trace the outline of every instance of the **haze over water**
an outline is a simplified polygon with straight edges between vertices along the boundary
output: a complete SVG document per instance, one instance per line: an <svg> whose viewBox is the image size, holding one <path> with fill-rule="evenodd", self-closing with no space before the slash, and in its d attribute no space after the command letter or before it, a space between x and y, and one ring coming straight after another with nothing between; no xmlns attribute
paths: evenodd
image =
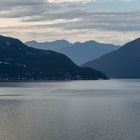
<svg viewBox="0 0 140 140"><path fill-rule="evenodd" d="M1 83L0 86L0 140L139 140L140 136L140 118L139 120L140 112L140 80L110 80L106 81L81 81L59 82L44 82L22 83Z"/></svg>

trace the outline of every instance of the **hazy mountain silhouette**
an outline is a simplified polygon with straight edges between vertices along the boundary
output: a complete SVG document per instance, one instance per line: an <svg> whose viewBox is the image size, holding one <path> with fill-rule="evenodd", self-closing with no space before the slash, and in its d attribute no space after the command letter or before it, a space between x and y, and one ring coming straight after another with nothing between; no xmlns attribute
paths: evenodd
<svg viewBox="0 0 140 140"><path fill-rule="evenodd" d="M0 80L47 80L63 80L67 79L71 80L84 79L107 79L107 77L103 74L90 68L81 68L73 63L68 57L62 54L56 52L43 50L35 49L27 46L17 39L1 36L0 37Z"/></svg>
<svg viewBox="0 0 140 140"><path fill-rule="evenodd" d="M119 49L103 56L98 59L87 63L82 66L84 66L94 68L97 70L100 70L106 74L110 77L115 78L140 78L140 38L137 39L126 44Z"/></svg>
<svg viewBox="0 0 140 140"><path fill-rule="evenodd" d="M46 42L40 43L35 41L31 41L24 43L27 45L31 47L37 48L45 50L51 50L64 54L73 60L76 64L80 65L92 60L93 60L103 55L104 54L108 53L119 48L120 47L110 44L104 44L93 41L88 41L83 43L77 42L73 44L65 40L56 40L58 41Z"/></svg>

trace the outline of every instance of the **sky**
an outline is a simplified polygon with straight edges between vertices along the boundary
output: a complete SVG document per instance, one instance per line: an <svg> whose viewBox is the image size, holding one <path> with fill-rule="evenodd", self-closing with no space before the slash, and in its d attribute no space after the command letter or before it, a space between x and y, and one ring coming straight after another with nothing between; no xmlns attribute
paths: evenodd
<svg viewBox="0 0 140 140"><path fill-rule="evenodd" d="M89 40L93 40L104 43L111 43L120 45L125 43L136 38L140 37L140 0L0 0L0 34L13 37L18 38L25 42L30 40L43 41L49 41L56 40L65 39L71 42L75 42L78 41L83 42Z"/></svg>

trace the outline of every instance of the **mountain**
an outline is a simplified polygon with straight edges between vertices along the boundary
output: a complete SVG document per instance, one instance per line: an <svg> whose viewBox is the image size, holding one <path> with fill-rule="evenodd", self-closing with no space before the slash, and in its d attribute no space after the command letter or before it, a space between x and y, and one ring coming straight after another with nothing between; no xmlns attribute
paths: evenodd
<svg viewBox="0 0 140 140"><path fill-rule="evenodd" d="M17 80L73 80L82 79L86 80L93 79L91 80L102 79L107 79L107 77L103 74L90 68L82 68L73 63L68 57L62 54L56 52L44 50L35 49L27 46L20 41L20 40L8 37L0 36L0 80L2 81Z"/></svg>
<svg viewBox="0 0 140 140"><path fill-rule="evenodd" d="M132 41L126 44L119 49L103 56L98 59L95 60L87 63L82 66L84 66L92 68L95 68L96 70L100 70L106 74L110 77L115 78L140 78L140 38L137 39Z"/></svg>
<svg viewBox="0 0 140 140"><path fill-rule="evenodd" d="M108 53L119 48L120 47L110 44L103 44L93 41L88 41L83 43L77 42L73 44L68 42L69 41L63 40L58 40L56 41L50 42L46 42L40 43L35 41L31 41L24 43L27 45L31 47L37 48L45 50L51 50L64 54L70 58L78 65L80 65L92 60L93 60L103 55L104 54Z"/></svg>

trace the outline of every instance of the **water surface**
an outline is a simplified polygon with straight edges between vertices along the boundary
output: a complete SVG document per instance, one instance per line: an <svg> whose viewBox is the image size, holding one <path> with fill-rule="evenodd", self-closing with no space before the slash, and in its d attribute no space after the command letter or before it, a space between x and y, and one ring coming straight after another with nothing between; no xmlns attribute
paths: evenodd
<svg viewBox="0 0 140 140"><path fill-rule="evenodd" d="M14 83L0 83L0 140L140 140L140 80L110 80L108 81L81 81L59 82L52 82Z"/></svg>

